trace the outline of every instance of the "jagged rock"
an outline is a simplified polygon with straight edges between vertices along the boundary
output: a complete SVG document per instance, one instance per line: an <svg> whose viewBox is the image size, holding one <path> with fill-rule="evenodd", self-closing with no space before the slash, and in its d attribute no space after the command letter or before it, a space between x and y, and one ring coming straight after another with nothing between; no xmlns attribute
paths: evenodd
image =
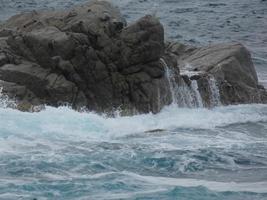
<svg viewBox="0 0 267 200"><path fill-rule="evenodd" d="M223 105L246 103L267 103L267 93L265 89L259 85L255 68L252 62L251 56L249 52L242 44L236 43L229 43L213 45L200 48L196 48L176 43L169 47L169 51L177 55L180 69L185 73L194 75L190 76L192 80L197 80L202 98L206 101L206 106L210 105L210 88L209 80L211 77L215 79L220 93L220 99Z"/></svg>
<svg viewBox="0 0 267 200"><path fill-rule="evenodd" d="M183 87L183 93L175 92L176 96L183 95L180 99L186 100L187 96L191 93L192 82L197 81L199 90L205 107L213 106L209 78L216 79L223 104L241 103L266 102L267 97L265 89L259 86L256 73L248 51L242 46L238 44L227 44L198 48L177 43L170 43L164 44L164 30L158 19L149 15L128 26L117 8L104 1L91 1L83 5L75 7L71 10L51 11L34 11L13 16L1 25L0 30L0 86L5 94L17 102L17 108L23 110L33 110L31 106L44 105L59 106L66 103L76 109L85 108L99 112L106 112L111 113L115 110L120 109L126 114L153 112L159 112L164 106L174 102L172 82L178 87ZM173 77L167 77L166 69L170 69Z"/></svg>
<svg viewBox="0 0 267 200"><path fill-rule="evenodd" d="M83 107L100 112L108 112L121 108L126 109L128 114L132 109L138 112L157 112L165 105L171 102L168 86L163 66L160 59L164 52L164 32L163 27L155 17L145 16L130 26L126 26L126 22L118 10L109 3L104 1L93 1L66 11L35 11L28 13L23 13L12 17L4 23L0 31L0 80L13 83L26 89L35 96L36 102L49 105L56 106L67 103L78 109ZM5 92L18 101L28 99L21 97L1 84Z"/></svg>

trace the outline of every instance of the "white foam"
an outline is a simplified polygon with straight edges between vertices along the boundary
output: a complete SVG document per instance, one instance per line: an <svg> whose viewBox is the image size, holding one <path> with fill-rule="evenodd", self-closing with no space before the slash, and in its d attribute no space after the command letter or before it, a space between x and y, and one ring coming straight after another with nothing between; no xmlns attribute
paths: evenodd
<svg viewBox="0 0 267 200"><path fill-rule="evenodd" d="M196 99L196 107L204 108L202 107L204 107L201 95L200 94L197 81L195 80L194 79L191 83L191 87L194 93L194 95Z"/></svg>
<svg viewBox="0 0 267 200"><path fill-rule="evenodd" d="M211 102L210 102L212 107L215 106L219 106L221 105L220 96L219 87L218 89L217 83L214 77L210 77L209 80L208 80L211 93Z"/></svg>
<svg viewBox="0 0 267 200"><path fill-rule="evenodd" d="M203 180L195 179L170 178L165 177L143 176L133 173L128 172L124 172L125 175L130 176L141 181L145 181L146 182L154 185L169 186L193 187L203 186L211 190L221 192L246 192L263 193L267 193L267 182L239 182L241 183L233 182L220 182Z"/></svg>
<svg viewBox="0 0 267 200"><path fill-rule="evenodd" d="M3 89L4 88L0 87L0 108L15 107L16 107L16 104L14 100L9 99L7 95L3 93Z"/></svg>
<svg viewBox="0 0 267 200"><path fill-rule="evenodd" d="M175 83L174 76L172 71L168 66L164 59L162 57L160 60L162 63L164 67L165 71L165 76L168 82L169 88L171 93L172 101L173 104L177 104L177 100L175 92L177 89L177 84Z"/></svg>
<svg viewBox="0 0 267 200"><path fill-rule="evenodd" d="M174 187L195 187L202 186L207 188L210 190L220 192L244 192L263 193L267 193L267 182L262 181L260 182L223 182L203 180L199 179L187 178L172 178L168 177L150 176L145 176L130 172L126 171L120 172L110 172L100 173L92 175L82 175L84 176L79 175L75 178L81 178L95 180L110 176L119 176L123 175L127 178L132 177L128 180L135 180L140 181L148 186L149 185L165 188L169 186ZM53 176L53 180L68 180L68 179L60 177Z"/></svg>
<svg viewBox="0 0 267 200"><path fill-rule="evenodd" d="M201 96L199 92L198 87L197 81L193 80L191 86L190 86L185 83L183 79L181 79L180 85L178 85L175 79L175 75L172 69L170 69L164 59L160 59L163 64L165 69L166 75L165 73L166 78L168 81L169 87L171 94L172 98L172 102L174 105L178 105L180 107L185 107L189 108L198 107L203 107L202 97ZM184 72L183 74L191 76L192 74Z"/></svg>
<svg viewBox="0 0 267 200"><path fill-rule="evenodd" d="M222 107L217 107L213 109L200 108L196 109L184 108L179 108L173 105L166 107L158 114L144 114L133 116L124 117L118 116L114 118L108 118L104 116L101 116L92 112L88 113L80 113L72 110L66 107L57 108L47 107L44 111L37 113L24 113L16 110L0 108L0 126L1 130L0 137L27 133L28 136L33 136L40 135L50 137L50 136L57 137L72 136L77 137L100 138L114 136L120 136L148 131L155 129L160 129L173 130L177 128L210 129L217 128L215 127L229 125L237 123L258 122L262 121L267 123L267 105L242 105Z"/></svg>

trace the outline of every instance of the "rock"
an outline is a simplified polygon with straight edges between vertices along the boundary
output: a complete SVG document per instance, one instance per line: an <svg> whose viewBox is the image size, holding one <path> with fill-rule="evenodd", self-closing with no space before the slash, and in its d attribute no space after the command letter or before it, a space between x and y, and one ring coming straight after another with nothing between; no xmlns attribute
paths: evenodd
<svg viewBox="0 0 267 200"><path fill-rule="evenodd" d="M35 111L36 106L41 105L59 106L67 104L78 110L84 109L111 114L119 108L126 115L151 112L157 113L165 106L174 102L173 92L177 98L186 101L191 101L186 99L192 92L192 83L198 82L198 89L206 107L214 106L212 96L214 91L210 87L210 80L216 80L222 103L226 105L240 103L259 103L266 102L267 97L265 89L258 84L257 76L249 52L241 44L222 44L199 48L178 43L164 43L164 29L158 19L153 16L147 15L132 24L128 25L117 8L104 1L90 1L82 5L74 7L70 10L56 11L34 11L13 16L1 25L0 30L0 86L3 92L16 102L17 109ZM175 92L179 87L183 87L184 93ZM167 70L172 73L170 78Z"/></svg>
<svg viewBox="0 0 267 200"><path fill-rule="evenodd" d="M187 72L189 74L193 74L190 79L197 79L202 97L207 103L209 105L209 98L211 95L210 86L208 81L211 77L215 79L220 93L220 99L223 105L246 103L267 103L266 95L266 91L263 86L258 87L259 84L255 68L252 62L251 56L249 52L242 44L236 43L225 43L223 44L211 45L206 47L198 48L186 47L180 44L172 44L171 52L176 54L179 64L180 69ZM184 49L190 49L189 51Z"/></svg>
<svg viewBox="0 0 267 200"><path fill-rule="evenodd" d="M41 103L37 97L29 90L24 86L19 85L15 83L4 81L1 80L0 83L2 87L0 94L1 93L7 94L9 98L18 100L20 102L26 101L30 103L32 105L40 105ZM16 107L16 105L14 104L10 107Z"/></svg>
<svg viewBox="0 0 267 200"><path fill-rule="evenodd" d="M34 96L37 103L58 106L67 103L76 109L85 108L99 112L111 112L119 108L126 109L125 113L138 112L157 112L165 105L171 103L164 69L160 61L164 51L164 32L163 27L155 17L146 16L129 26L126 26L126 22L118 10L109 3L104 1L93 1L66 11L34 11L13 16L2 25L0 32L0 80L14 84L25 89ZM7 94L26 105L27 97L22 97L5 85L1 84ZM32 103L31 98L27 101ZM21 106L25 108L30 106Z"/></svg>

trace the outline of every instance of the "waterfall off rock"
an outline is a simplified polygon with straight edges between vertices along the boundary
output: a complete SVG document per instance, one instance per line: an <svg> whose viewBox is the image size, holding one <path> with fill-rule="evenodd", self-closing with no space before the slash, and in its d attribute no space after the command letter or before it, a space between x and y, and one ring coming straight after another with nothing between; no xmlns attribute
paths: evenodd
<svg viewBox="0 0 267 200"><path fill-rule="evenodd" d="M174 70L169 67L166 62L162 57L160 60L164 66L166 79L168 80L169 89L172 97L172 104L177 105L179 106L177 107L196 108L200 108L204 107L204 105L202 97L200 93L198 84L197 80L190 80L190 82L190 84L186 83L182 77L181 78L180 76L178 81L177 78L174 72ZM220 96L220 92L216 82L215 78L209 75L208 79L209 91L209 95L210 103L209 107L219 106L221 105ZM192 78L190 77L197 74L189 71L183 71L182 75L188 77L189 79Z"/></svg>
<svg viewBox="0 0 267 200"><path fill-rule="evenodd" d="M165 76L168 82L169 88L171 94L172 104L177 104L175 91L178 89L176 89L177 85L175 81L173 72L172 71L168 66L164 59L162 57L160 60L164 67L165 71Z"/></svg>
<svg viewBox="0 0 267 200"><path fill-rule="evenodd" d="M210 103L211 105L209 106L213 107L215 106L219 106L221 105L220 96L220 92L217 85L216 81L214 77L210 77L208 80L209 85L211 93L210 96Z"/></svg>
<svg viewBox="0 0 267 200"><path fill-rule="evenodd" d="M204 107L203 104L202 98L199 91L198 84L196 80L193 80L191 83L191 87L193 90L195 94L196 99L197 107L202 107L200 108Z"/></svg>

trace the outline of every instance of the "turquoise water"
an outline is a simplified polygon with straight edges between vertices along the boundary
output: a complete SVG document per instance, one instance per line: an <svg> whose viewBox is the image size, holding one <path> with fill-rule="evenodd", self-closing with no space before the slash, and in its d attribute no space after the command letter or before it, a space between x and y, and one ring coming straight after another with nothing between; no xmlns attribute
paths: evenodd
<svg viewBox="0 0 267 200"><path fill-rule="evenodd" d="M241 105L209 109L185 109L169 106L157 115L149 114L130 117L121 117L109 118L92 113L79 113L64 107L58 109L49 107L39 113L24 113L14 110L4 108L0 100L0 147L0 200L85 200L134 199L147 200L267 200L267 105ZM167 39L175 40L195 45L232 41L237 41L246 45L251 52L261 83L267 87L267 64L266 37L267 1L252 0L186 0L110 0L120 7L124 16L131 22L144 15L154 13L164 25ZM0 0L0 22L16 13L35 9L66 8L87 0Z"/></svg>
<svg viewBox="0 0 267 200"><path fill-rule="evenodd" d="M262 200L267 199L267 105L237 105L239 106L218 107L211 110L205 109L184 109L173 106L166 107L161 113L155 115L149 114L130 117L121 117L109 118L92 113L79 113L64 107L58 109L49 107L39 113L23 113L12 109L0 108L0 199L6 200L13 199L53 199L57 200L74 199L141 199L218 200L222 199L245 200Z"/></svg>

